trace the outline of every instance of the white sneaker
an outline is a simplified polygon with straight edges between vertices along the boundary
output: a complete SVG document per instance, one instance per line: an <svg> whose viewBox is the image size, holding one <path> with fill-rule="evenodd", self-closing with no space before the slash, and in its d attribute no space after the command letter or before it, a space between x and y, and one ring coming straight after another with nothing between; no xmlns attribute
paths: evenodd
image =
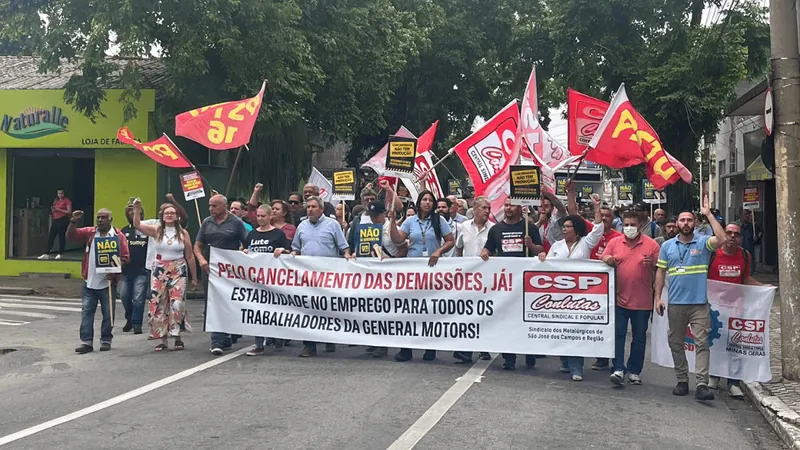
<svg viewBox="0 0 800 450"><path fill-rule="evenodd" d="M631 385L642 385L642 381L639 374L628 374L628 379Z"/></svg>
<svg viewBox="0 0 800 450"><path fill-rule="evenodd" d="M710 376L708 386L707 386L709 389L716 390L720 387L719 386L720 377Z"/></svg>
<svg viewBox="0 0 800 450"><path fill-rule="evenodd" d="M610 375L609 380L611 383L617 386L621 386L623 382L624 378L624 373L621 371L615 371Z"/></svg>
<svg viewBox="0 0 800 450"><path fill-rule="evenodd" d="M579 382L583 380L583 377L579 375L573 375L572 377L572 381Z"/></svg>
<svg viewBox="0 0 800 450"><path fill-rule="evenodd" d="M57 254L55 258L53 259L57 260L59 260L63 257L62 256L61 254Z"/></svg>
<svg viewBox="0 0 800 450"><path fill-rule="evenodd" d="M734 385L729 387L729 394L730 396L738 399L742 399L744 398L744 394L740 387L738 385Z"/></svg>
<svg viewBox="0 0 800 450"><path fill-rule="evenodd" d="M220 348L216 347L211 349L210 350L210 351L213 355L218 356L220 356L224 354L224 351Z"/></svg>
<svg viewBox="0 0 800 450"><path fill-rule="evenodd" d="M37 259L42 260L46 260L50 259L49 254L42 254L42 255L37 258Z"/></svg>

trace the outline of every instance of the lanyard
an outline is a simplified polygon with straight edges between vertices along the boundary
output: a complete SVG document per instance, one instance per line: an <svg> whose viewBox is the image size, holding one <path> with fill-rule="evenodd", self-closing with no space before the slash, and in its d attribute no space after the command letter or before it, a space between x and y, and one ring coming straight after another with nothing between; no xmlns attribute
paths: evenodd
<svg viewBox="0 0 800 450"><path fill-rule="evenodd" d="M569 259L580 241L580 239L576 241L571 247L568 244L568 250L569 250L567 259L568 258Z"/></svg>
<svg viewBox="0 0 800 450"><path fill-rule="evenodd" d="M426 220L427 225L423 230L422 224L422 220L418 219L417 220L418 226L419 226L422 238L422 245L426 247L426 238L427 232L431 229L432 225L432 222L429 215L427 219Z"/></svg>

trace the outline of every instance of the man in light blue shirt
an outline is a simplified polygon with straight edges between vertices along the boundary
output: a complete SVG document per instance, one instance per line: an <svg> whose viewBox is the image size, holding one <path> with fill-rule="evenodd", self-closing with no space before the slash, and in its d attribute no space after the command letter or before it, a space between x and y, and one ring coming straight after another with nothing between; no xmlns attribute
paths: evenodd
<svg viewBox="0 0 800 450"><path fill-rule="evenodd" d="M300 223L292 242L292 254L297 255L331 257L340 257L343 251L345 258L349 260L351 256L346 239L340 224L335 220L323 215L322 200L318 197L310 197L306 202L306 212L309 219Z"/></svg>
<svg viewBox="0 0 800 450"><path fill-rule="evenodd" d="M320 197L312 196L306 200L306 207L307 219L299 224L292 242L292 255L297 255L339 258L343 251L345 259L350 260L351 256L349 247L340 224L336 220L323 215L323 202ZM304 341L304 347L299 357L311 357L317 354L317 342ZM326 352L335 352L335 344L326 344Z"/></svg>
<svg viewBox="0 0 800 450"><path fill-rule="evenodd" d="M684 396L688 394L688 363L686 358L684 345L686 340L687 326L691 326L694 342L696 358L696 387L695 400L714 400L714 394L708 389L710 355L709 350L708 335L710 331L710 310L707 300L707 275L709 263L712 253L726 241L725 231L708 208L708 201L706 197L702 210L714 230L714 236L699 235L695 233L695 216L690 212L684 212L679 215L678 221L679 235L667 241L662 245L657 265L655 288L655 309L658 314L663 316L665 309L662 294L667 276L669 277L668 298L669 343L678 382L673 391L673 395Z"/></svg>

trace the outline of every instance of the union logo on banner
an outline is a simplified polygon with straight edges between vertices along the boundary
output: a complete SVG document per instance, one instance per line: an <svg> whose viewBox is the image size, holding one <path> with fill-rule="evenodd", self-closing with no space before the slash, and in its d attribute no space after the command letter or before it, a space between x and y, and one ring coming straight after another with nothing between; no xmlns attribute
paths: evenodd
<svg viewBox="0 0 800 450"><path fill-rule="evenodd" d="M554 272L525 271L523 288L524 314L523 320L527 322L536 322L603 325L609 323L610 300L614 298L611 294L608 273Z"/></svg>

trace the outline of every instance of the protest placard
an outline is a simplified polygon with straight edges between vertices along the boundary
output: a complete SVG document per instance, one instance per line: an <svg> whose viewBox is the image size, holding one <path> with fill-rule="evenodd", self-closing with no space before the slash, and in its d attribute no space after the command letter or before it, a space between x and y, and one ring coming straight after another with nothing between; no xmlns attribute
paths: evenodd
<svg viewBox="0 0 800 450"><path fill-rule="evenodd" d="M666 191L656 189L654 185L647 179L642 179L642 185L643 195L642 193L643 202L649 204L659 204L667 202L666 197Z"/></svg>
<svg viewBox="0 0 800 450"><path fill-rule="evenodd" d="M510 178L510 192L509 197L513 205L538 206L541 200L540 171L539 167L528 165L514 165L509 166Z"/></svg>
<svg viewBox="0 0 800 450"><path fill-rule="evenodd" d="M186 173L180 175L181 180L181 184L186 201L191 201L196 199L205 197L205 194L202 179L197 171L194 171Z"/></svg>
<svg viewBox="0 0 800 450"><path fill-rule="evenodd" d="M356 182L356 174L355 169L346 169L344 170L333 172L333 184L331 202L339 202L347 200L355 200Z"/></svg>
<svg viewBox="0 0 800 450"><path fill-rule="evenodd" d="M760 209L760 189L757 187L744 187L743 209L756 210Z"/></svg>
<svg viewBox="0 0 800 450"><path fill-rule="evenodd" d="M633 205L633 185L630 183L623 183L618 186L617 201L618 205L623 206L629 206Z"/></svg>
<svg viewBox="0 0 800 450"><path fill-rule="evenodd" d="M413 138L391 135L388 141L388 148L385 165L386 169L383 175L395 175L399 176L413 174L414 170L417 153L417 139Z"/></svg>
<svg viewBox="0 0 800 450"><path fill-rule="evenodd" d="M359 224L357 230L357 240L356 253L358 257L371 257L374 244L381 245L383 228L383 224Z"/></svg>
<svg viewBox="0 0 800 450"><path fill-rule="evenodd" d="M107 236L105 237L95 237L93 242L95 257L95 265L97 273L122 273L122 265L120 257L120 240L118 236Z"/></svg>

